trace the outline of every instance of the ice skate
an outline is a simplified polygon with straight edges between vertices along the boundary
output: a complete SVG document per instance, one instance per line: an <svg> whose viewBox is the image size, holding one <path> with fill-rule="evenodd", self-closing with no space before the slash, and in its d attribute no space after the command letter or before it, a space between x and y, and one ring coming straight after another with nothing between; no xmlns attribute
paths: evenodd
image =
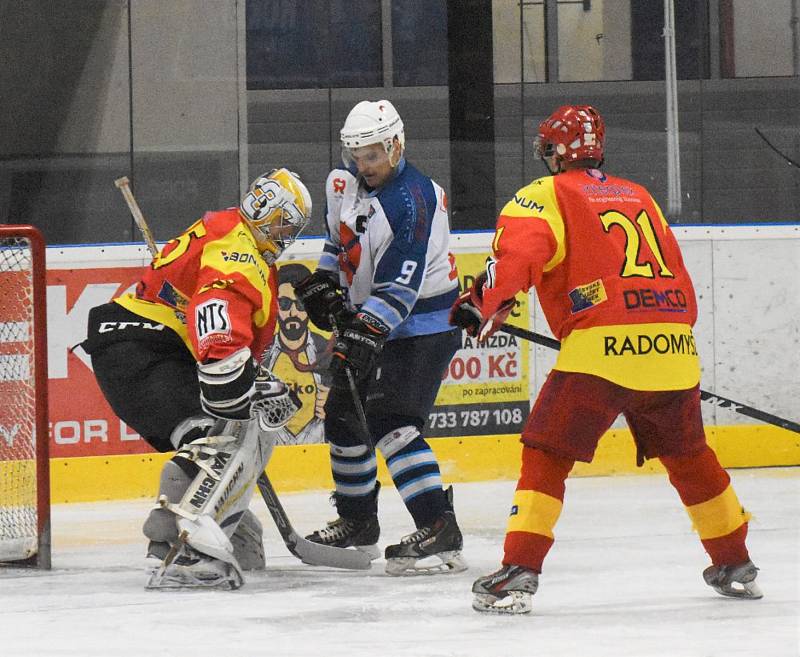
<svg viewBox="0 0 800 657"><path fill-rule="evenodd" d="M755 581L758 569L750 560L737 565L710 566L703 571L703 577L706 583L721 595L732 597L750 599L759 599L763 597L763 593Z"/></svg>
<svg viewBox="0 0 800 657"><path fill-rule="evenodd" d="M184 543L176 550L170 552L162 564L152 572L145 588L149 590L180 589L213 589L234 590L240 588L244 582L240 572L230 563L200 553Z"/></svg>
<svg viewBox="0 0 800 657"><path fill-rule="evenodd" d="M530 613L532 609L532 597L538 589L538 574L534 571L524 567L515 565L506 565L494 573L477 579L473 584L472 591L474 595L472 606L476 611L503 614L519 614Z"/></svg>
<svg viewBox="0 0 800 657"><path fill-rule="evenodd" d="M393 576L416 575L427 575L443 573L454 573L466 570L468 566L461 555L463 539L453 511L447 510L429 525L425 526L402 538L398 544L390 545L385 549L386 573Z"/></svg>
<svg viewBox="0 0 800 657"><path fill-rule="evenodd" d="M305 537L308 541L333 547L344 548L352 547L367 554L371 560L377 559L381 554L376 544L381 533L377 515L372 515L364 519L357 519L340 517L328 523L326 527L316 531Z"/></svg>

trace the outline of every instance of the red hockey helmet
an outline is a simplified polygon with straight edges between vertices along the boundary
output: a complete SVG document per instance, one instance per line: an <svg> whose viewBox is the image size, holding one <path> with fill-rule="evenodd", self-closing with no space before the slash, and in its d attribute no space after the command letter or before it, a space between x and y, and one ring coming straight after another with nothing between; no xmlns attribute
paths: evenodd
<svg viewBox="0 0 800 657"><path fill-rule="evenodd" d="M588 105L566 105L560 107L539 125L538 134L534 142L534 149L536 156L545 161L552 173L557 173L563 170L563 163L588 161L592 166L598 166L602 163L605 128L602 118L595 108ZM548 159L555 162L556 170L551 169Z"/></svg>

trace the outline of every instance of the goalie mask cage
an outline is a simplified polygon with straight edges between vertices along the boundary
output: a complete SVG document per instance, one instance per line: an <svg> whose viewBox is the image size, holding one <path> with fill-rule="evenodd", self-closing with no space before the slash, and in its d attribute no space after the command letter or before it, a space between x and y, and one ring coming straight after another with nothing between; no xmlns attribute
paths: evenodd
<svg viewBox="0 0 800 657"><path fill-rule="evenodd" d="M0 541L0 562L4 565L25 565L50 568L50 535L47 378L45 248L41 234L32 226L0 225L0 400Z"/></svg>

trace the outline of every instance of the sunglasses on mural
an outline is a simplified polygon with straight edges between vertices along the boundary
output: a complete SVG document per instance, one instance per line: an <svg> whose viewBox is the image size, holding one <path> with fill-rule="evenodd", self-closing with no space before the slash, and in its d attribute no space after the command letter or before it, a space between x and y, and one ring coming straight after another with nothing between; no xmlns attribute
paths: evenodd
<svg viewBox="0 0 800 657"><path fill-rule="evenodd" d="M296 299L292 299L288 297L278 297L278 303L280 310L284 311L288 311L291 309L292 305L296 306L298 311L304 311L304 307L301 301Z"/></svg>

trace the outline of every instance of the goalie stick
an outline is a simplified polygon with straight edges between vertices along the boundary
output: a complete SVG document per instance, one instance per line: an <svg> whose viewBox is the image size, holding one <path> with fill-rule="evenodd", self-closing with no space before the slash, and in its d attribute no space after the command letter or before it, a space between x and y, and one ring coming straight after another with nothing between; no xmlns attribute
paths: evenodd
<svg viewBox="0 0 800 657"><path fill-rule="evenodd" d="M114 181L115 185L121 192L128 206L129 210L137 225L153 258L157 255L158 249L152 234L133 194L130 188L130 182L126 175Z"/></svg>
<svg viewBox="0 0 800 657"><path fill-rule="evenodd" d="M711 403L721 408L729 408L738 413L793 432L800 433L800 423L782 418L705 390L700 390L701 400ZM509 324L504 322L499 329L513 336L559 351L561 343L556 339Z"/></svg>
<svg viewBox="0 0 800 657"><path fill-rule="evenodd" d="M360 551L317 544L299 536L294 529L266 473L262 472L256 482L260 493L274 522L280 533L288 550L305 564L357 570L365 570L371 568L371 561L368 555ZM128 206L152 256L156 256L158 251L154 238L130 188L130 182L126 176L115 180L115 185L122 193ZM211 431L219 433L225 425L225 420L218 420Z"/></svg>
<svg viewBox="0 0 800 657"><path fill-rule="evenodd" d="M358 550L334 547L316 543L301 537L294 529L266 473L262 473L257 480L257 487L289 551L304 563L316 566L326 566L345 569L358 570L368 570L371 566L371 560L367 554Z"/></svg>

